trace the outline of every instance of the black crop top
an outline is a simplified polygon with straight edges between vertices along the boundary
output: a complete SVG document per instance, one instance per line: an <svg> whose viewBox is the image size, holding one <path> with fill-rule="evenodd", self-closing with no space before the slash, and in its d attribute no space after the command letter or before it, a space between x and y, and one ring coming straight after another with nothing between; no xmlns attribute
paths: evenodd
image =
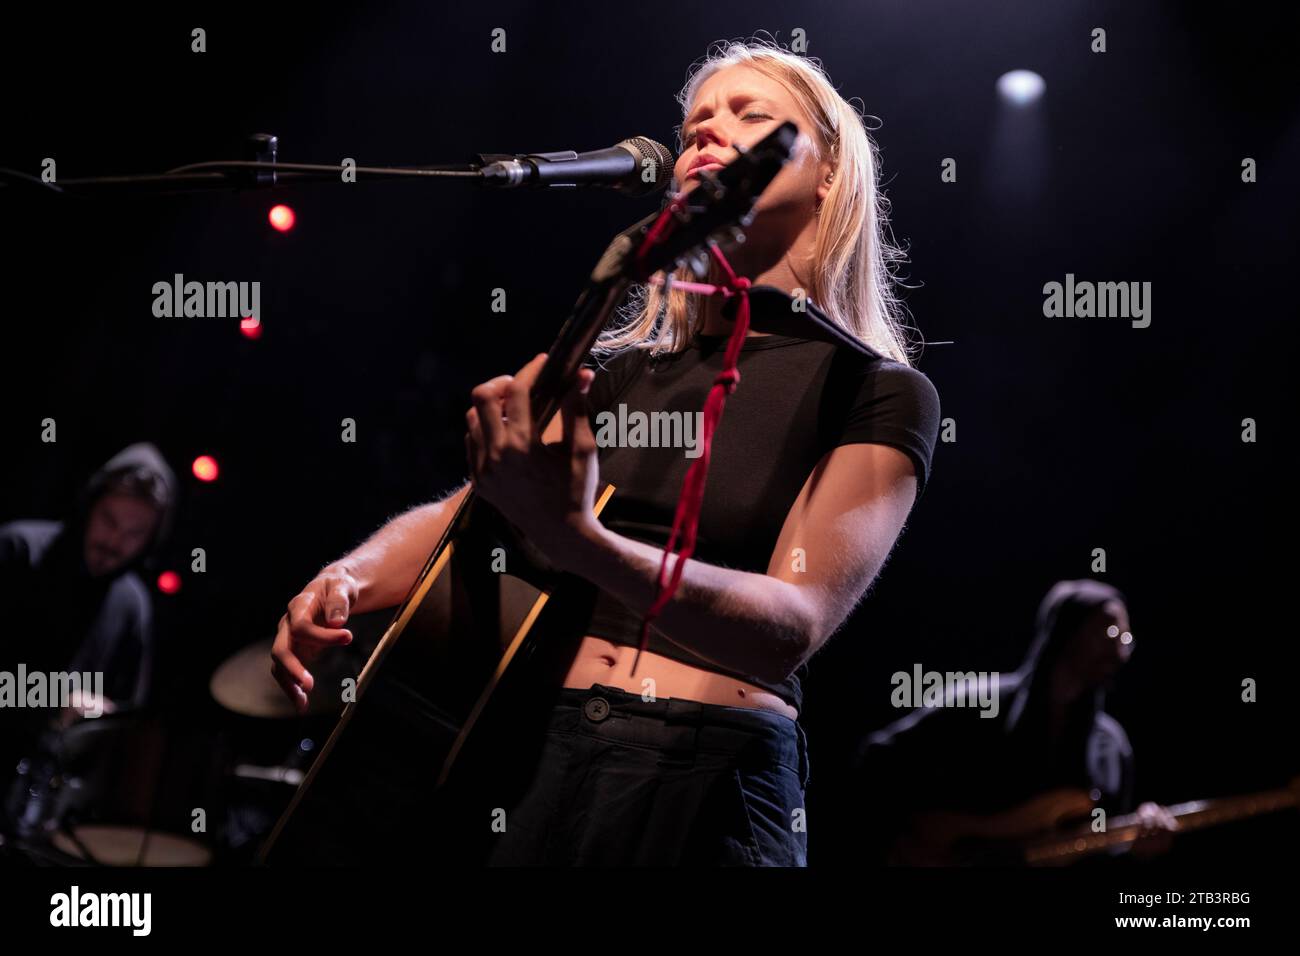
<svg viewBox="0 0 1300 956"><path fill-rule="evenodd" d="M785 518L816 463L835 446L854 443L880 443L899 448L912 459L918 479L918 500L928 479L939 423L939 396L927 376L913 368L809 339L771 335L748 337L739 358L740 383L728 399L714 439L694 558L711 564L765 574ZM696 426L708 391L724 362L725 336L697 336L688 350L652 360L645 350L628 350L604 361L589 392L592 427L598 437L601 478L617 488L600 519L609 530L662 548L668 540L685 472L698 455L686 448L662 446L698 438ZM778 684L725 670L670 641L652 626L648 651L766 688L802 711L802 684L806 663ZM637 645L643 608L630 608L601 591L586 633L623 645ZM653 419L653 412L676 412L684 414ZM661 447L646 447L662 437Z"/></svg>

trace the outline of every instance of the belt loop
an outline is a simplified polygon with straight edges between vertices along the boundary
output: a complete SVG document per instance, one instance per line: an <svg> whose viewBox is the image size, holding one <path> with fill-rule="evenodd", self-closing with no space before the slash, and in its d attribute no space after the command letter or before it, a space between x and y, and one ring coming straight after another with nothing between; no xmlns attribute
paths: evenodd
<svg viewBox="0 0 1300 956"><path fill-rule="evenodd" d="M677 736L668 729L675 726L688 728L688 739L680 744L685 750L678 751L677 747L672 748L678 755L678 760L684 754L688 754L692 767L699 762L704 732L704 706L699 702L677 698L668 698L663 700L662 726L666 734L665 741Z"/></svg>
<svg viewBox="0 0 1300 956"><path fill-rule="evenodd" d="M807 750L807 738L801 723L796 719L795 724L797 733L799 761L799 772L802 786L806 788L810 778L810 768Z"/></svg>

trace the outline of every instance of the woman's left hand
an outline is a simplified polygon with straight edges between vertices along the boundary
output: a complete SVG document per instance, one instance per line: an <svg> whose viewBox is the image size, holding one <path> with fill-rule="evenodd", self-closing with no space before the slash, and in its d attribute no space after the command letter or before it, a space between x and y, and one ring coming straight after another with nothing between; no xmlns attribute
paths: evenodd
<svg viewBox="0 0 1300 956"><path fill-rule="evenodd" d="M592 538L599 525L592 509L599 476L595 441L588 418L586 395L595 373L584 368L560 407L562 434L559 442L543 446L541 426L532 419L529 395L547 356L539 355L513 376L503 375L477 386L471 393L473 406L467 413L466 449L474 490L495 507L558 567L566 569L573 549Z"/></svg>

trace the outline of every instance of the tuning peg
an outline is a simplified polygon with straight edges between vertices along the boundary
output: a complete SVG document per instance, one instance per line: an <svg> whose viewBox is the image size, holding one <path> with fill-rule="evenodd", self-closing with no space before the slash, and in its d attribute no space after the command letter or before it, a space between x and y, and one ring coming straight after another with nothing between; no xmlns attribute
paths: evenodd
<svg viewBox="0 0 1300 956"><path fill-rule="evenodd" d="M706 252L702 248L692 253L687 256L687 261L692 273L698 280L703 281L708 277L709 271L709 258Z"/></svg>

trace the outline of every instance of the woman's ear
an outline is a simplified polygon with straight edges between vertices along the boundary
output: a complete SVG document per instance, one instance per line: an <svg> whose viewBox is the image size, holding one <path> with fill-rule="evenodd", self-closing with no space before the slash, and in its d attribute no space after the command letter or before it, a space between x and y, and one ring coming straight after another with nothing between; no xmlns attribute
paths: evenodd
<svg viewBox="0 0 1300 956"><path fill-rule="evenodd" d="M819 209L826 199L834 183L834 166L828 161L824 161L818 166L819 177L820 177L817 188L817 205Z"/></svg>
<svg viewBox="0 0 1300 956"><path fill-rule="evenodd" d="M817 187L818 205L820 206L826 199L833 184L833 172L827 169L821 170L821 179ZM823 164L824 168L829 164Z"/></svg>
<svg viewBox="0 0 1300 956"><path fill-rule="evenodd" d="M836 144L832 144L831 148L827 152L827 158L821 161L818 166L819 181L817 189L818 203L819 207L826 199L833 185L838 156Z"/></svg>

